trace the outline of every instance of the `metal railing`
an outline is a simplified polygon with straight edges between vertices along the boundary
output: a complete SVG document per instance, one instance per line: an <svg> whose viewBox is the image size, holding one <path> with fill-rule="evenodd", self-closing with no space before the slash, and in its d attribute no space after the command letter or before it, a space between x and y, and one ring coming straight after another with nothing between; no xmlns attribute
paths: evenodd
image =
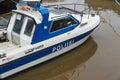
<svg viewBox="0 0 120 80"><path fill-rule="evenodd" d="M82 21L83 15L86 14L87 14L89 19L90 14L91 10L90 12L90 7L86 4L73 3L69 3L59 2L57 3L49 3L41 5L48 8L50 12L57 14L58 14L62 15L60 16L70 13L71 14L76 14L80 15L81 19L79 20ZM57 17L61 17L59 16L55 16ZM54 17L54 18L55 18L55 17Z"/></svg>
<svg viewBox="0 0 120 80"><path fill-rule="evenodd" d="M74 13L75 14L83 14L81 13L85 14L86 10L89 15L90 11L90 6L89 8L87 4L71 3L66 3L60 2L62 3L50 3L44 4L42 5L48 8L50 8L50 11L52 9L60 11L62 9L66 9L66 11L69 11ZM82 7L82 8L81 9L81 7Z"/></svg>

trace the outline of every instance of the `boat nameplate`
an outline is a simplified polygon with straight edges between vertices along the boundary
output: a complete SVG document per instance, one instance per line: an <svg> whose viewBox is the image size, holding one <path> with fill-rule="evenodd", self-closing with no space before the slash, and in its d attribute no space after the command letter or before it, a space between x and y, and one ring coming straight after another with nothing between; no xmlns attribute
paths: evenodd
<svg viewBox="0 0 120 80"><path fill-rule="evenodd" d="M44 47L44 45L39 45L41 46L38 46L34 48L29 49L23 53L27 54L32 53L32 52L37 51Z"/></svg>

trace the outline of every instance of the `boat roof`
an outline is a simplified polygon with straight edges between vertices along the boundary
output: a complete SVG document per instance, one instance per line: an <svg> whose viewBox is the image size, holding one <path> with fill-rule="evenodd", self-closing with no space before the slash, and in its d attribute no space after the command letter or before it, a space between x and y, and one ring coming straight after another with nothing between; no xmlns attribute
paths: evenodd
<svg viewBox="0 0 120 80"><path fill-rule="evenodd" d="M82 6L86 6L85 4L71 3L54 3L50 4L52 3L48 4L50 3L46 4L43 4L39 6L37 5L30 6L26 3L21 3L21 2L17 4L17 10L13 10L13 12L15 12L19 13L24 14L27 16L34 18L37 24L41 23L43 19L44 21L47 20L53 20L60 17L60 18L66 16L68 16L70 14L78 14L80 15L82 11L76 11L75 8L78 7L81 9L78 10L82 10L80 7ZM22 1L31 1L31 2L32 3L32 1L33 1L39 1L37 0L24 0ZM72 7L72 8L69 7L73 6ZM86 9L87 11L87 8Z"/></svg>
<svg viewBox="0 0 120 80"><path fill-rule="evenodd" d="M21 3L17 4L17 10L14 10L12 11L18 13L23 14L32 18L34 18L37 23L38 24L42 22L40 21L42 21L45 14L49 15L48 16L48 20L52 20L62 16L63 17L68 15L70 13L65 12L65 10L61 9L59 9L59 10L55 8L51 8L48 10L49 9L42 6L38 7L40 6L29 6L25 4Z"/></svg>

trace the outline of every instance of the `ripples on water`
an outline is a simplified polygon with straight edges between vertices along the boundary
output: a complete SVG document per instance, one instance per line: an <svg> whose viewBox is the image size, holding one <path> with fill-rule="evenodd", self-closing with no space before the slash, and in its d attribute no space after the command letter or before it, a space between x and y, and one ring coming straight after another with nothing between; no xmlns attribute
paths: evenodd
<svg viewBox="0 0 120 80"><path fill-rule="evenodd" d="M120 19L120 6L116 5L116 4L113 0L109 1L110 0L105 0L101 2L101 0L95 0L97 1L93 0L86 0L86 3L88 3L88 5L92 7L94 11L95 9L96 13L100 15L101 19L101 27L105 26L104 27L104 28L101 29L106 29L106 31L104 31L104 35L106 33L114 33L112 34L116 35L112 37L118 36L116 38L118 39L119 36L120 39L120 21L119 23ZM109 34L108 34L108 36L112 36ZM94 2L96 3L91 3ZM105 4L107 5L104 5Z"/></svg>
<svg viewBox="0 0 120 80"><path fill-rule="evenodd" d="M114 1L115 0L102 0L104 1L98 0L86 0L86 4L87 2L93 9L94 10L100 15L101 19L101 23L99 27L92 33L92 35L96 42L98 46L98 50L96 51L96 55L97 56L93 57L93 60L89 62L93 63L95 63L91 65L90 63L89 65L93 66L92 67L88 66L90 68L95 68L92 70L88 70L90 71L85 70L85 73L88 73L88 75L86 75L88 78L83 77L84 75L81 75L83 79L86 80L91 80L95 79L100 80L120 80L120 62L119 64L120 57L120 53L119 55L120 49L120 6L117 5ZM90 73L91 71L93 74L92 76Z"/></svg>

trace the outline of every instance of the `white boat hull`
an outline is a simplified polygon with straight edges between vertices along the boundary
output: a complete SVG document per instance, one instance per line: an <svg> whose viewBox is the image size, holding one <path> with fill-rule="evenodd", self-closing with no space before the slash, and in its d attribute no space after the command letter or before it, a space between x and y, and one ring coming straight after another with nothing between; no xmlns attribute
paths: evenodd
<svg viewBox="0 0 120 80"><path fill-rule="evenodd" d="M90 35L87 36L79 41L67 47L53 53L46 56L33 61L21 66L11 70L0 75L0 78L4 78L14 74L18 72L22 71L29 68L41 63L51 59L60 55L70 50L71 50L80 45L84 42L86 41L86 40L89 36Z"/></svg>

